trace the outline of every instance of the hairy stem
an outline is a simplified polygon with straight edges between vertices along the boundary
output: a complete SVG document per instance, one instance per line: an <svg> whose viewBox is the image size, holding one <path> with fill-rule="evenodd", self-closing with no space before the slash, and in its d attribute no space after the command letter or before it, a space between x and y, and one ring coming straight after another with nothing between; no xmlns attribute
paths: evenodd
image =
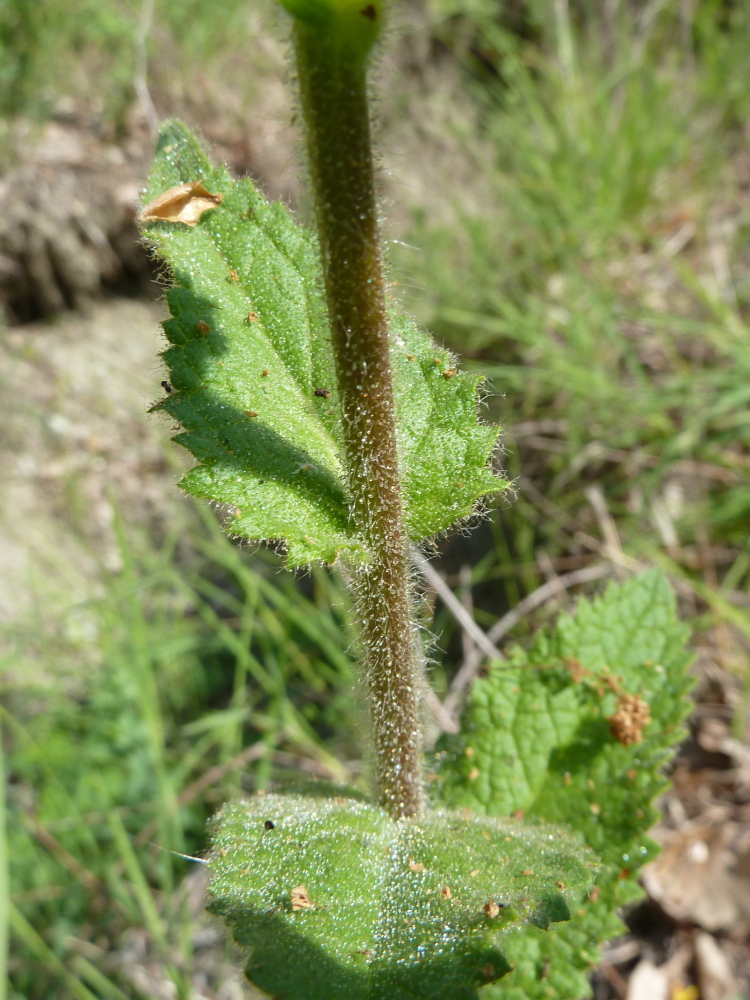
<svg viewBox="0 0 750 1000"><path fill-rule="evenodd" d="M381 805L395 818L417 815L422 808L421 735L418 712L421 659L419 642L411 618L407 548L397 461L394 405L367 95L367 57L343 36L298 21L294 35L301 99L339 386L342 400L349 485L357 530L365 540L370 559L354 570L366 682L370 703L376 769ZM363 17L375 17L372 5L359 12Z"/></svg>

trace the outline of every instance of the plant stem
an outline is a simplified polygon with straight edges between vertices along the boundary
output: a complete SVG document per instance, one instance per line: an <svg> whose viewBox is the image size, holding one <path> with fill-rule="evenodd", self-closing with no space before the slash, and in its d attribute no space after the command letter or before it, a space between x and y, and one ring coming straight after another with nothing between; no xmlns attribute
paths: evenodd
<svg viewBox="0 0 750 1000"><path fill-rule="evenodd" d="M350 493L356 525L370 556L354 573L366 683L369 697L380 804L395 818L418 815L423 803L419 709L422 652L411 616L407 549L398 472L394 405L367 95L367 56L336 34L297 21L294 36L302 106L342 410Z"/></svg>

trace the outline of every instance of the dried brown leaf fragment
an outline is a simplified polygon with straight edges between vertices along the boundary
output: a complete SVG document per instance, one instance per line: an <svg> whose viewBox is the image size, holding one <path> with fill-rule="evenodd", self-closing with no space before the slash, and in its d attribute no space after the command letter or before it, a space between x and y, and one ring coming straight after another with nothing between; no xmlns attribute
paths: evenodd
<svg viewBox="0 0 750 1000"><path fill-rule="evenodd" d="M183 223L190 226L196 226L203 213L220 205L223 201L223 195L210 193L201 182L197 181L179 185L171 188L153 200L141 211L139 219L142 223L147 222L163 221L173 223Z"/></svg>
<svg viewBox="0 0 750 1000"><path fill-rule="evenodd" d="M314 906L309 896L307 888L303 885L293 887L290 894L292 910L297 910Z"/></svg>

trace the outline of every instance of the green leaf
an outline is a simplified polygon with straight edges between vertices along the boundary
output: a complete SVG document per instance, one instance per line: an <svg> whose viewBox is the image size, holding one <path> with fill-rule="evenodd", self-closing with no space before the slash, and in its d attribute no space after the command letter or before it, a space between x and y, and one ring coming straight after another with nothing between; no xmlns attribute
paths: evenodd
<svg viewBox="0 0 750 1000"><path fill-rule="evenodd" d="M506 953L515 970L498 986L483 992L487 1000L566 1000L591 995L586 974L598 960L597 944L623 931L616 910L642 895L636 881L639 868L655 854L656 846L646 834L658 817L652 802L666 784L661 770L684 735L682 724L692 705L686 695L692 683L685 673L690 660L684 649L688 630L676 617L674 594L665 578L658 571L648 571L620 585L610 584L604 596L590 604L581 600L575 617L561 616L554 634L541 633L528 655L516 649L508 664L494 664L489 677L476 681L465 712L462 736L445 740L439 750L440 799L451 808L467 808L486 815L507 816L521 809L526 816L570 825L603 860L592 902L574 913L571 922L544 935L526 930L507 943ZM624 745L612 736L608 720L615 712L620 694L636 695L648 705L652 721L643 729L642 742Z"/></svg>
<svg viewBox="0 0 750 1000"><path fill-rule="evenodd" d="M145 200L151 201L180 185L201 182L209 193L224 197L220 205L204 210L195 226L169 220L144 222L148 241L168 264L173 283L166 295L172 318L163 325L171 345L164 355L173 392L158 405L183 425L175 439L199 460L181 483L188 492L233 506L232 532L249 538L282 540L287 547L289 565L304 565L317 560L333 562L339 554L367 559L362 540L354 533L350 516L340 408L316 242L279 203L267 203L248 179L233 181L225 169L210 163L197 140L174 119L163 126ZM471 513L478 499L507 485L488 468L499 430L476 421L478 377L457 370L456 360L394 307L390 324L399 453L407 530L415 542L434 535Z"/></svg>
<svg viewBox="0 0 750 1000"><path fill-rule="evenodd" d="M528 828L516 822L438 811L417 819L394 821L379 807L349 798L320 799L298 795L267 795L227 805L215 821L211 910L224 916L239 944L252 950L246 975L259 988L291 1000L472 1000L478 988L509 971L503 944L516 927L535 930L567 918L592 882L597 867L592 853L564 831L541 825Z"/></svg>

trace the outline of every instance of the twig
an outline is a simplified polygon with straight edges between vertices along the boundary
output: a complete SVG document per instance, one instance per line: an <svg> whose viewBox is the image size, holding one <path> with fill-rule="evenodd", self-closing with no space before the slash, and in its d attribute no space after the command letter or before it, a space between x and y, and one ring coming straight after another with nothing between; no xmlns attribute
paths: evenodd
<svg viewBox="0 0 750 1000"><path fill-rule="evenodd" d="M440 731L455 734L459 732L460 728L457 721L446 709L433 689L427 685L426 688L426 704L440 728Z"/></svg>
<svg viewBox="0 0 750 1000"><path fill-rule="evenodd" d="M99 878L78 861L36 818L31 812L24 812L23 817L24 824L42 846L75 878L92 894L106 893L106 886Z"/></svg>
<svg viewBox="0 0 750 1000"><path fill-rule="evenodd" d="M307 757L300 757L294 754L284 751L276 750L271 755L274 761L281 766L300 770L324 779L336 782L340 779L340 775L323 763Z"/></svg>
<svg viewBox="0 0 750 1000"><path fill-rule="evenodd" d="M158 130L159 118L153 103L148 87L148 64L147 41L152 28L154 0L143 0L141 8L141 15L135 38L135 47L136 63L133 81L134 90L151 132L153 136Z"/></svg>
<svg viewBox="0 0 750 1000"><path fill-rule="evenodd" d="M427 559L420 551L415 549L413 553L413 562L427 581L433 588L460 625L484 654L492 658L503 659L502 654L493 643L488 636L476 623L473 618L445 581L439 572L429 563Z"/></svg>
<svg viewBox="0 0 750 1000"><path fill-rule="evenodd" d="M544 584L528 595L514 608L496 622L486 635L487 640L494 645L524 617L558 594L561 586L567 589L577 585L595 580L607 575L612 571L608 564L596 564L558 576ZM477 649L472 657L467 657L454 678L448 695L443 703L443 709L455 723L458 705L463 694L473 681L482 659L482 653ZM493 658L504 659L501 653L493 653Z"/></svg>
<svg viewBox="0 0 750 1000"><path fill-rule="evenodd" d="M592 507L597 518L607 549L619 554L616 562L619 569L623 568L620 559L622 555L622 546L616 526L609 511L604 495L600 487L593 485L586 488L585 495ZM623 575L619 571L618 576Z"/></svg>
<svg viewBox="0 0 750 1000"><path fill-rule="evenodd" d="M462 605L471 619L473 620L473 600L471 587L472 583L472 571L470 565L463 564L460 571L459 578L459 586ZM462 632L462 641L463 659L472 654L475 647L475 643L471 633L464 629Z"/></svg>
<svg viewBox="0 0 750 1000"><path fill-rule="evenodd" d="M178 805L184 806L190 803L205 789L216 784L229 773L263 756L269 749L265 743L259 741L249 746L225 763L212 767L197 779L183 788L177 798ZM142 828L134 839L135 846L142 846L149 841L159 827L160 821L158 816L150 821Z"/></svg>
<svg viewBox="0 0 750 1000"><path fill-rule="evenodd" d="M559 577L546 550L541 548L535 551L536 563L543 574L547 582L554 583L557 591L557 596L562 597L565 595L565 588L559 581Z"/></svg>

